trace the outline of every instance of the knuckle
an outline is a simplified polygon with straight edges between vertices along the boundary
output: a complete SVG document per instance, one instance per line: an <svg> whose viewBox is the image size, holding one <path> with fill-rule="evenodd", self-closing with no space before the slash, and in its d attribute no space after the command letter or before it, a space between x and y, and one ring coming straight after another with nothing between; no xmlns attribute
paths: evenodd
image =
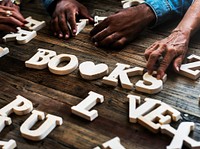
<svg viewBox="0 0 200 149"><path fill-rule="evenodd" d="M158 54L154 52L153 53L152 52L150 56L152 60L153 59L154 59L158 57Z"/></svg>

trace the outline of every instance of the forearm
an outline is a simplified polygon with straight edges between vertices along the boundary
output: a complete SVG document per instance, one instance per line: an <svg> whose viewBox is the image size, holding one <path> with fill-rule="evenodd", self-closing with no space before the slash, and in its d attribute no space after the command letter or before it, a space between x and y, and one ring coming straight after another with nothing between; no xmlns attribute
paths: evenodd
<svg viewBox="0 0 200 149"><path fill-rule="evenodd" d="M193 35L196 31L200 29L200 2L199 0L195 0L193 4L190 7L181 21L174 31L180 31L189 36L189 37Z"/></svg>
<svg viewBox="0 0 200 149"><path fill-rule="evenodd" d="M155 14L156 18L156 20L154 24L153 25L155 26L165 22L170 19L183 16L193 1L194 0L183 0L185 1L179 0L146 0L145 3L151 7L151 8Z"/></svg>

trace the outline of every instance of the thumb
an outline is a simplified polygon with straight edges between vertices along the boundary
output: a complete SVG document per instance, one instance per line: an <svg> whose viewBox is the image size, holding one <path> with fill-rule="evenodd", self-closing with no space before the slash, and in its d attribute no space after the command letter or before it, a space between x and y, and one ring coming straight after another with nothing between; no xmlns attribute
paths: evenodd
<svg viewBox="0 0 200 149"><path fill-rule="evenodd" d="M84 10L80 12L79 12L81 16L82 16L87 19L89 19L89 22L94 22L94 20L89 13L87 9L85 10Z"/></svg>
<svg viewBox="0 0 200 149"><path fill-rule="evenodd" d="M183 56L182 55L176 58L175 59L173 65L174 71L178 73L180 71L180 67L183 61Z"/></svg>

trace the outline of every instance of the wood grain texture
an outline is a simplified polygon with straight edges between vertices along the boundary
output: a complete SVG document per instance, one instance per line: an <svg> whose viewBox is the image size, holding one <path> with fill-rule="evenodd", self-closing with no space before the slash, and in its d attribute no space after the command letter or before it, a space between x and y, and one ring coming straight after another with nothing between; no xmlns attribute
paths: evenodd
<svg viewBox="0 0 200 149"><path fill-rule="evenodd" d="M168 72L168 81L164 84L164 88L160 93L153 95L143 94L134 90L126 90L119 87L111 87L102 83L101 79L93 81L88 81L81 78L78 69L68 75L60 76L52 74L48 69L40 70L31 69L25 67L25 62L36 53L38 48L42 48L56 51L59 54L72 54L78 56L79 64L85 61L92 61L96 64L101 63L106 63L109 67L110 72L115 68L117 62L136 66L145 67L146 63L144 56L144 50L154 42L167 36L175 25L161 26L153 30L146 30L134 41L120 51L115 51L111 49L104 49L95 47L90 39L89 33L93 26L89 25L77 36L68 40L59 39L53 36L49 28L49 24L50 18L42 6L41 1L33 0L22 5L22 12L25 17L31 16L35 19L46 21L47 26L38 32L37 37L27 44L23 45L19 45L13 42L4 43L0 42L0 47L9 47L10 53L0 59L0 108L14 100L17 95L21 95L33 102L34 109L39 110L62 117L64 121L63 125L55 128L43 141L35 142L22 138L19 130L22 123L27 119L30 114L23 116L11 115L13 123L9 126L6 126L0 134L0 140L4 140L15 139L19 149L33 149L44 148L53 149L57 148L62 149L91 149L117 136L121 139L121 143L128 149L165 149L172 139L167 136L160 133L154 134L149 131L139 124L133 124L128 121L128 101L127 94L133 94L141 96L143 102L145 97L148 97L160 100L174 107L182 113L182 120L172 125L176 127L182 121L194 121L197 127L191 136L200 142L200 108L198 105L198 101L200 85L200 79L194 81L179 75L170 70ZM72 114L70 108L78 103L88 96L88 91L94 91L104 96L105 102L94 107L99 112L99 117L92 122L87 121L79 117ZM97 0L93 1L85 0L84 3L93 15L98 14L109 15L122 8L120 1L114 0L106 0L108 1ZM200 45L199 42L200 38L197 34L192 40L190 45L188 55L193 54L200 55ZM134 85L142 76L130 78ZM2 38L5 33L0 33Z"/></svg>

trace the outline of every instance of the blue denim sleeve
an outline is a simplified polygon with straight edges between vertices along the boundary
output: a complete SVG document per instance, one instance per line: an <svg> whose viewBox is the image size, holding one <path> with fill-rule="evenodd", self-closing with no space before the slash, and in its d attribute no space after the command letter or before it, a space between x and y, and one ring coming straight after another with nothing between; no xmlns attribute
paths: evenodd
<svg viewBox="0 0 200 149"><path fill-rule="evenodd" d="M146 0L145 3L149 6L150 6L154 13L155 13L156 17L156 21L154 25L155 26L173 18L176 16L183 16L192 3L194 1L192 0Z"/></svg>
<svg viewBox="0 0 200 149"><path fill-rule="evenodd" d="M56 6L56 1L54 0L42 0L44 6L50 15L52 15L53 12Z"/></svg>
<svg viewBox="0 0 200 149"><path fill-rule="evenodd" d="M46 9L47 9L54 0L42 0L43 3Z"/></svg>

